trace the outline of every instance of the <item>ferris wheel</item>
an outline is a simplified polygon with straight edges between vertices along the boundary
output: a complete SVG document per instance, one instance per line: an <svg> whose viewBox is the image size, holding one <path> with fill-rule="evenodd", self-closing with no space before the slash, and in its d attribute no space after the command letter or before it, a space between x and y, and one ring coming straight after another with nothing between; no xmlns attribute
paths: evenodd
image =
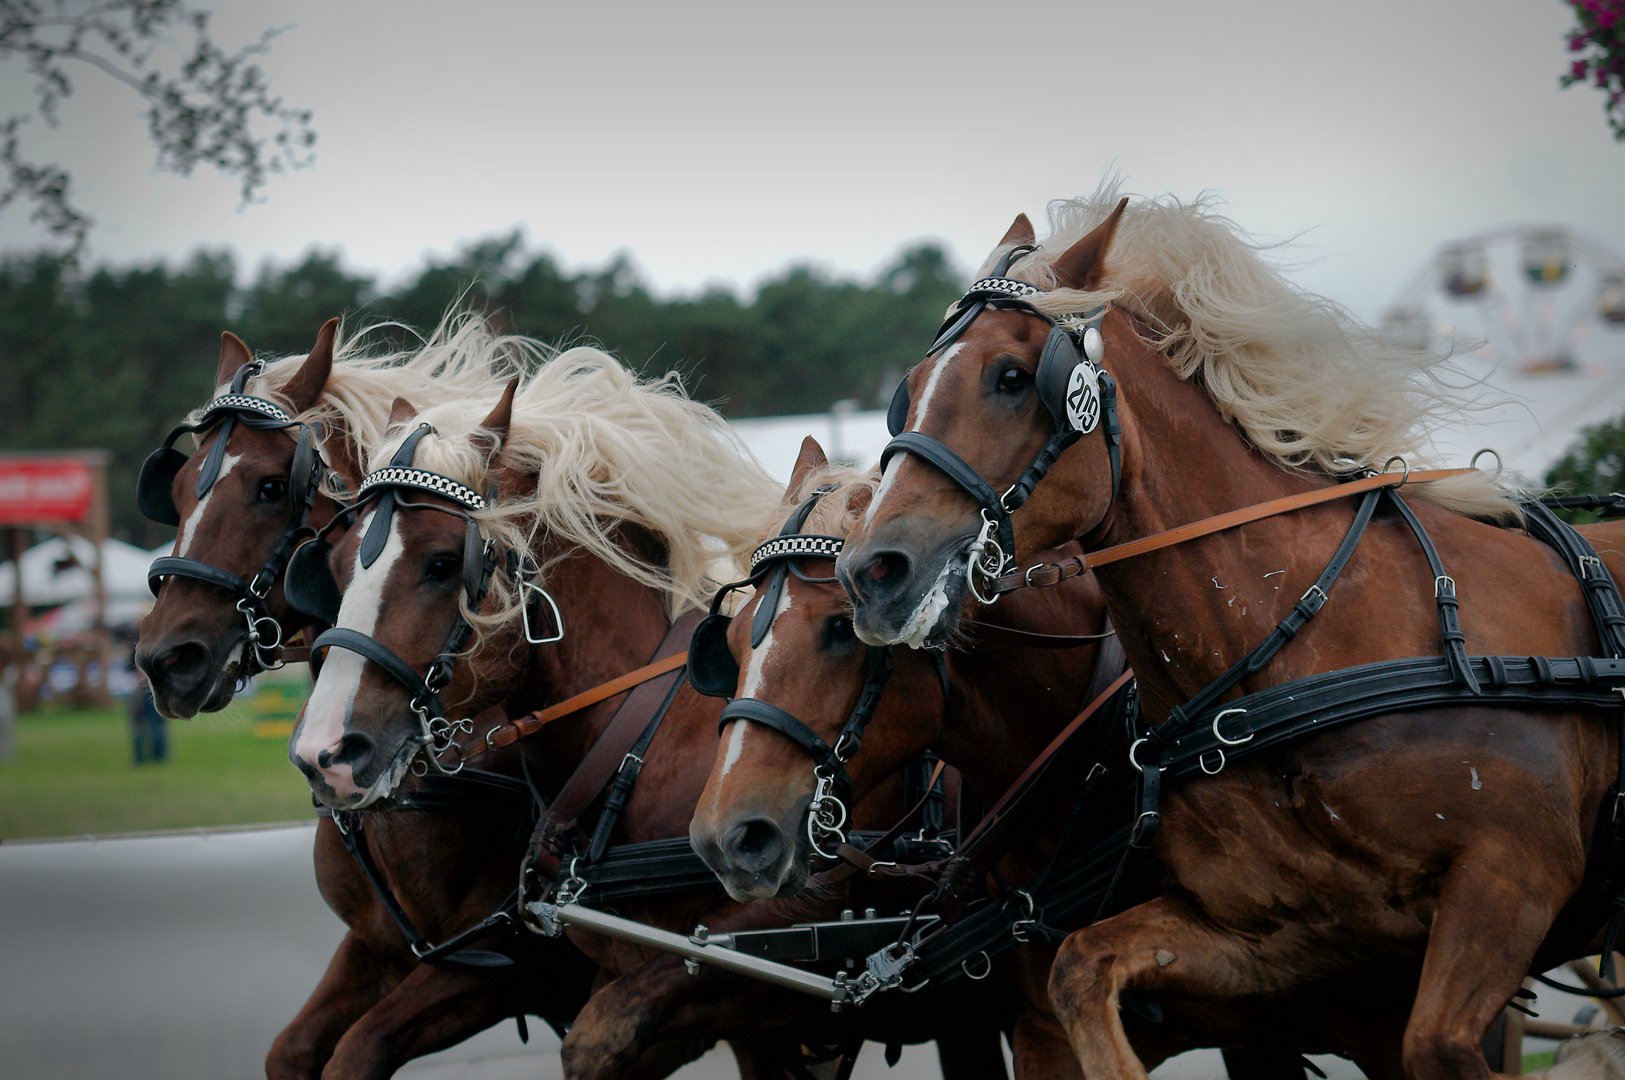
<svg viewBox="0 0 1625 1080"><path fill-rule="evenodd" d="M1383 317L1383 332L1390 341L1413 348L1478 357L1489 367L1516 374L1582 371L1625 359L1625 258L1597 239L1563 226L1512 226L1441 244L1429 261L1411 276Z"/></svg>

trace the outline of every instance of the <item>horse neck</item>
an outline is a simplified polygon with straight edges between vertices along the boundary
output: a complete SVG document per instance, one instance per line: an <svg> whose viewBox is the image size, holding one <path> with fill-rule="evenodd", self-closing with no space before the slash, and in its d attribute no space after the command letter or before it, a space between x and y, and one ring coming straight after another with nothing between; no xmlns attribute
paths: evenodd
<svg viewBox="0 0 1625 1080"><path fill-rule="evenodd" d="M575 549L551 565L544 583L561 610L564 634L560 642L531 647L531 663L512 696L505 703L511 716L542 709L603 684L650 662L670 626L664 593L626 577L604 561L581 549ZM567 776L606 729L622 697L615 697L553 722L526 741L527 751L549 780Z"/></svg>
<svg viewBox="0 0 1625 1080"><path fill-rule="evenodd" d="M1149 714L1154 717L1189 698L1263 639L1322 568L1350 523L1353 500L1336 500L1306 511L1291 512L1101 566L1095 570ZM1249 446L1195 383L1181 380L1160 356L1146 349L1145 361L1119 378L1124 436L1122 483L1118 501L1084 542L1091 551L1127 542L1229 511L1326 486L1332 481L1288 471Z"/></svg>
<svg viewBox="0 0 1625 1080"><path fill-rule="evenodd" d="M1083 707L1101 647L1095 644L1063 649L983 644L955 654L951 667L950 690L937 749L943 760L959 769L971 786L990 799L999 797ZM1007 605L984 610L978 620L1052 633L1096 634L1104 628L1105 610L1097 585L1082 578L1073 597L1056 590L1016 594ZM1055 797L1065 802L1070 792L1055 792Z"/></svg>

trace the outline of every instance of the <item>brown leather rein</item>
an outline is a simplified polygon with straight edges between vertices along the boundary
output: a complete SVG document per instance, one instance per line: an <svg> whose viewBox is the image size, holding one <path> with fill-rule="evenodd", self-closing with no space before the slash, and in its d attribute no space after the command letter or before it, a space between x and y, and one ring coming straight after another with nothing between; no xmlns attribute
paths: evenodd
<svg viewBox="0 0 1625 1080"><path fill-rule="evenodd" d="M496 724L480 738L460 748L460 754L466 760L491 750L509 745L539 730L548 724L573 714L687 664L687 650L640 667L543 709L533 711L509 722Z"/></svg>
<svg viewBox="0 0 1625 1080"><path fill-rule="evenodd" d="M1303 492L1217 515L1138 539L1080 555L1056 564L1040 563L1021 571L1004 574L994 578L994 594L999 595L1021 588L1051 586L1081 574L1086 570L1192 540L1244 524L1379 488L1438 481L1476 472L1470 468L1397 473L1377 473L1330 487Z"/></svg>

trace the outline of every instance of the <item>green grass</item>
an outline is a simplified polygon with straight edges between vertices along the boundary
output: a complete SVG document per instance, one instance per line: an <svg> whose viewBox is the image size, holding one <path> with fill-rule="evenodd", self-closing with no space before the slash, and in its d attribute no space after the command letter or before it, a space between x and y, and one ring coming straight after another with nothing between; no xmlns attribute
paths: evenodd
<svg viewBox="0 0 1625 1080"><path fill-rule="evenodd" d="M1555 1053L1556 1050L1533 1054L1526 1054L1523 1058L1521 1070L1521 1074L1526 1075L1547 1071L1553 1066Z"/></svg>
<svg viewBox="0 0 1625 1080"><path fill-rule="evenodd" d="M236 706L224 713L168 723L168 761L135 766L126 710L48 711L25 715L16 720L14 758L0 764L0 840L288 821L314 817L307 785L288 761L286 727L278 731L257 721L246 707Z"/></svg>

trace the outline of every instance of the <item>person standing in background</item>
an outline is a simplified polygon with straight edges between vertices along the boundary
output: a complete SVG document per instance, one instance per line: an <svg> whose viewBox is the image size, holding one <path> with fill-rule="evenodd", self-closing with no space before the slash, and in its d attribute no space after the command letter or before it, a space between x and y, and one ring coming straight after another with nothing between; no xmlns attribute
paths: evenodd
<svg viewBox="0 0 1625 1080"><path fill-rule="evenodd" d="M156 763L165 761L167 757L166 720L156 707L150 687L144 674L137 669L137 687L131 699L131 726L135 763L139 765L149 761Z"/></svg>

